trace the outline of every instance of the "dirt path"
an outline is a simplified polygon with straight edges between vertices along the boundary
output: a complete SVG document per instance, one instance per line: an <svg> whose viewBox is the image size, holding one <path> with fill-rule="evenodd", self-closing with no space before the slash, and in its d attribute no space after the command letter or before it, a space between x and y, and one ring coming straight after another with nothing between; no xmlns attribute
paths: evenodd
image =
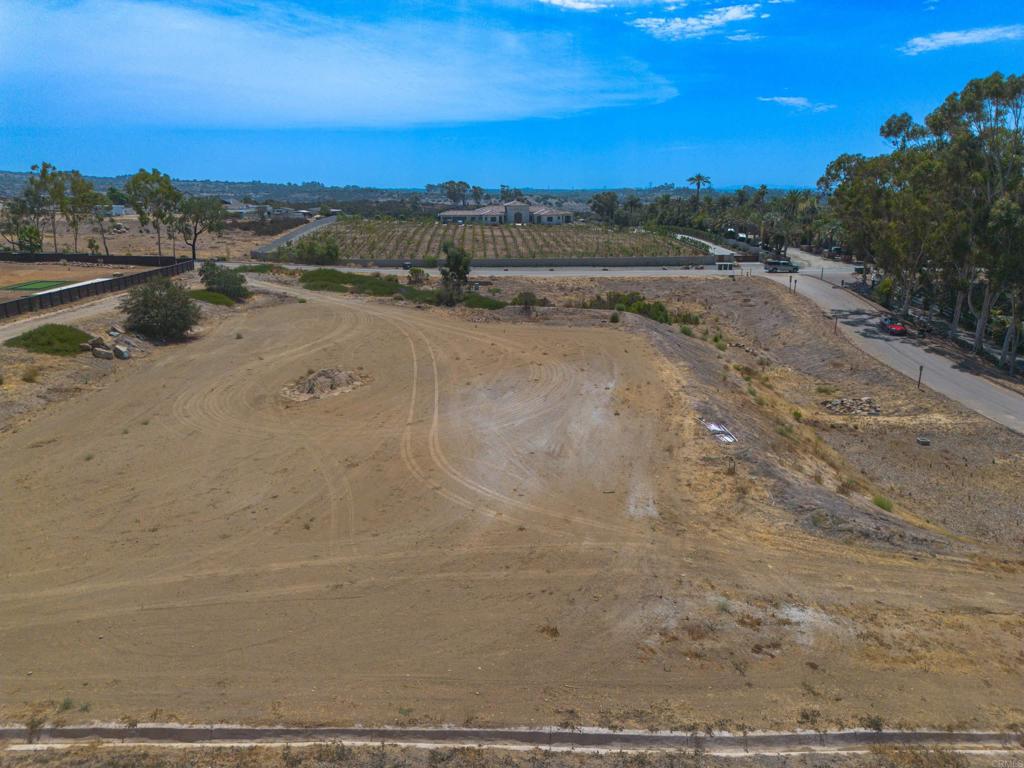
<svg viewBox="0 0 1024 768"><path fill-rule="evenodd" d="M70 722L129 719L260 723L582 725L691 728L727 721L759 729L867 722L995 728L1020 720L1021 573L1017 563L956 556L922 556L806 534L745 468L729 473L729 453L697 430L696 407L738 408L722 391L714 348L697 341L674 363L625 327L558 327L496 322L333 294L302 293L307 302L231 316L201 340L175 348L103 389L59 405L0 442L0 649L0 720L24 722L38 712ZM320 367L357 371L368 383L339 397L296 404L280 398L281 388Z"/></svg>
<svg viewBox="0 0 1024 768"><path fill-rule="evenodd" d="M238 747L305 745L333 743L421 748L451 747L466 748L569 750L596 753L631 751L667 752L700 750L705 755L777 755L806 753L825 754L865 752L881 746L938 748L963 753L1022 752L1021 735L1016 733L937 731L877 731L736 733L678 733L597 729L569 730L556 728L506 729L465 728L294 728L278 727L258 728L224 725L145 724L132 728L116 725L69 728L46 728L31 734L24 728L0 728L0 742L22 742L8 745L10 751L55 749L85 742L94 748L98 745L125 747L136 745L188 748L225 746Z"/></svg>

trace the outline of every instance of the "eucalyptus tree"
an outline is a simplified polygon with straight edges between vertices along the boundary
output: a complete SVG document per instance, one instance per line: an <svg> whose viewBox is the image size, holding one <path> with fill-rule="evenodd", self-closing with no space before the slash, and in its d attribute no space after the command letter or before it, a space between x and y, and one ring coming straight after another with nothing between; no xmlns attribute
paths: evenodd
<svg viewBox="0 0 1024 768"><path fill-rule="evenodd" d="M182 200L175 228L181 235L185 243L191 247L193 260L197 257L197 244L201 235L207 232L218 232L223 231L225 224L225 215L223 206L219 199L210 197L190 197Z"/></svg>
<svg viewBox="0 0 1024 768"><path fill-rule="evenodd" d="M1007 289L1015 290L1021 252L1006 248L1006 243L1013 240L1013 217L1007 213L1020 186L1024 159L1024 77L998 73L970 81L961 92L952 94L925 121L932 134L961 154L960 161L966 173L959 178L961 200L967 217L969 250L964 271L973 278L973 270L982 281L983 295L980 307L973 307L972 293L968 288L966 296L976 317L974 351L981 352L993 305ZM998 218L994 216L995 206L1004 199Z"/></svg>
<svg viewBox="0 0 1024 768"><path fill-rule="evenodd" d="M162 232L164 227L173 228L182 195L173 185L170 177L154 168L150 172L142 168L125 183L123 191L125 198L138 215L140 226L152 225L157 235L158 255L162 257Z"/></svg>
<svg viewBox="0 0 1024 768"><path fill-rule="evenodd" d="M91 216L96 208L104 202L104 196L96 192L92 184L77 171L73 170L63 174L66 185L65 193L61 199L60 206L61 213L73 234L73 252L78 253L78 238L81 225Z"/></svg>

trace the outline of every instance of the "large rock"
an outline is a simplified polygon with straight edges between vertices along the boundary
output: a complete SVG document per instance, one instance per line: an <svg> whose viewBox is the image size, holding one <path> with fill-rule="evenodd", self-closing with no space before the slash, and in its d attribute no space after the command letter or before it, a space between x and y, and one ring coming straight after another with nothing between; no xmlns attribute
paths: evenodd
<svg viewBox="0 0 1024 768"><path fill-rule="evenodd" d="M125 360L131 358L131 352L130 348L124 345L114 345L113 350L114 355L119 359Z"/></svg>
<svg viewBox="0 0 1024 768"><path fill-rule="evenodd" d="M85 352L91 352L93 348L89 342L83 342L79 344L80 351Z"/></svg>
<svg viewBox="0 0 1024 768"><path fill-rule="evenodd" d="M109 349L101 347L93 347L92 352L93 356L97 358L111 360L114 358L114 353Z"/></svg>

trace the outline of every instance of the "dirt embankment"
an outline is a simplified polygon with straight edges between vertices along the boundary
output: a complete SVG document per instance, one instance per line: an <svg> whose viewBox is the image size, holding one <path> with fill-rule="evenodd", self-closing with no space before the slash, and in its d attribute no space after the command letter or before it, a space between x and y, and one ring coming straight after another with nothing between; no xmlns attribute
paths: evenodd
<svg viewBox="0 0 1024 768"><path fill-rule="evenodd" d="M728 346L727 362L742 376L749 398L736 404L745 412L757 413L756 403L770 397L791 416L799 410L800 422L790 417L788 428L810 427L821 443L843 459L843 486L866 486L932 525L958 535L981 538L1010 552L1024 543L1024 501L1019 478L1024 475L1024 439L928 389L918 390L913 382L861 352L833 332L832 323L813 304L773 283L756 279L640 278L605 278L558 280L502 277L492 281L499 297L508 298L528 289L559 304L574 303L609 290L637 291L677 309L700 313L704 321L693 329L697 338L720 333ZM857 400L870 397L875 414L843 412L857 409L829 406L833 400ZM918 443L920 436L931 442L927 447Z"/></svg>

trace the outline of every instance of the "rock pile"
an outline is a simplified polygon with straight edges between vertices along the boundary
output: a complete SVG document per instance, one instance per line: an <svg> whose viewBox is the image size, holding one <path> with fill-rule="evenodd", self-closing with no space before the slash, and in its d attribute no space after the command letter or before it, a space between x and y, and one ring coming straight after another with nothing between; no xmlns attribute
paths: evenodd
<svg viewBox="0 0 1024 768"><path fill-rule="evenodd" d="M313 372L301 378L295 383L284 388L282 393L285 398L299 402L314 399L319 399L351 391L366 382L353 372L330 368Z"/></svg>
<svg viewBox="0 0 1024 768"><path fill-rule="evenodd" d="M842 415L859 415L876 416L881 414L880 408L876 405L871 397L864 397L860 398L841 398L822 401L823 407L830 412Z"/></svg>

